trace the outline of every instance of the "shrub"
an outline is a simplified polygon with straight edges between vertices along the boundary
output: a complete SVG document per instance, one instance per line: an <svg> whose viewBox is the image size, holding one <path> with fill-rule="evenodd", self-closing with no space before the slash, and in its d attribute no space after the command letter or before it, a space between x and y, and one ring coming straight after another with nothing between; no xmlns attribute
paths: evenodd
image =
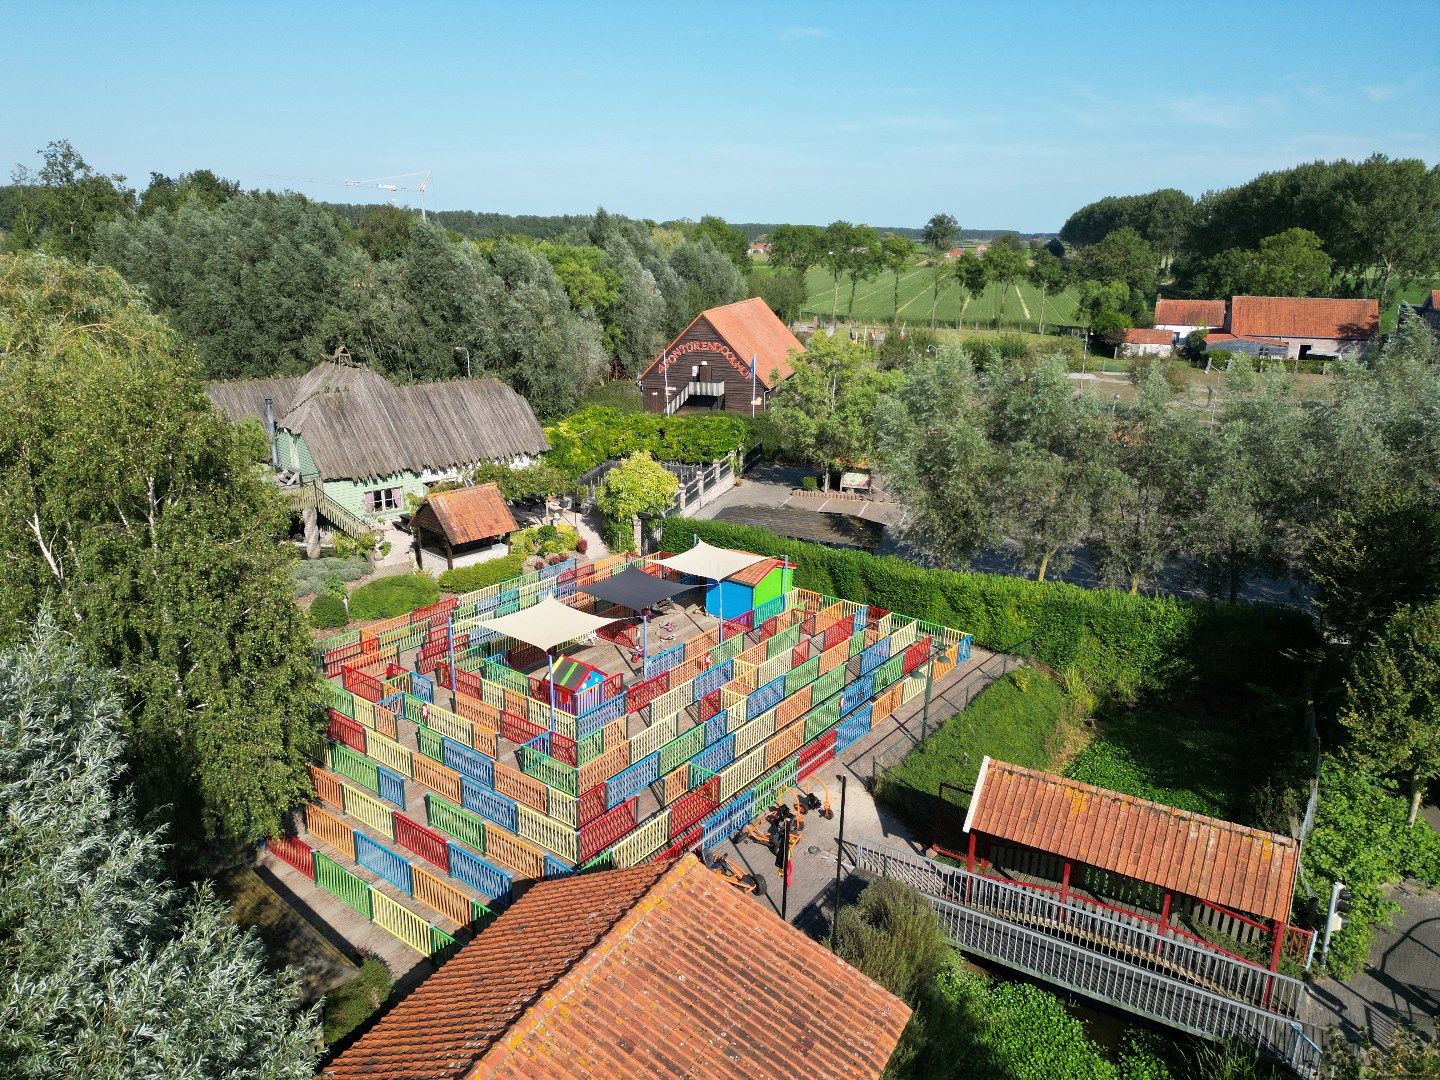
<svg viewBox="0 0 1440 1080"><path fill-rule="evenodd" d="M437 602L439 595L439 588L435 580L423 574L384 576L353 591L350 602L351 618L361 621L394 617Z"/></svg>
<svg viewBox="0 0 1440 1080"><path fill-rule="evenodd" d="M333 592L327 591L317 595L310 608L309 615L310 622L313 627L323 629L337 629L345 627L349 621L343 600Z"/></svg>
<svg viewBox="0 0 1440 1080"><path fill-rule="evenodd" d="M389 996L393 986L393 976L388 967L379 957L371 955L365 957L357 976L326 994L323 1005L324 1040L327 1045L332 1045L351 1033L379 1009Z"/></svg>
<svg viewBox="0 0 1440 1080"><path fill-rule="evenodd" d="M293 564L291 571L295 584L295 594L300 597L319 591L335 579L345 583L362 579L372 573L373 567L364 556L338 557L333 556L311 560L301 560Z"/></svg>
<svg viewBox="0 0 1440 1080"><path fill-rule="evenodd" d="M773 557L788 556L796 567L795 586L867 603L971 632L977 645L1000 651L1021 651L1060 671L1070 669L1103 698L1132 699L1145 692L1190 693L1197 687L1264 687L1295 695L1303 684L1303 657L1318 641L1312 621L1300 611L1260 605L1234 605L1169 597L1144 597L1053 582L925 568L899 558L871 555L792 540L761 529L714 520L666 518L660 543L664 550L685 551L696 536L711 543Z"/></svg>
<svg viewBox="0 0 1440 1080"><path fill-rule="evenodd" d="M803 491L812 492L818 490L818 483L817 478L811 475L807 475L801 479L801 486Z"/></svg>
<svg viewBox="0 0 1440 1080"><path fill-rule="evenodd" d="M502 557L469 566L447 570L439 574L438 587L445 592L461 594L477 590L519 576L523 569L524 555L513 552Z"/></svg>
<svg viewBox="0 0 1440 1080"><path fill-rule="evenodd" d="M543 555L559 554L576 550L579 539L578 530L567 524L562 523L558 525L547 524L516 532L510 539L510 554L531 555Z"/></svg>
<svg viewBox="0 0 1440 1080"><path fill-rule="evenodd" d="M651 452L658 460L700 464L717 460L749 444L751 434L747 420L734 415L668 416L633 412L599 406L589 406L544 429L552 448L544 462L575 478L606 461L626 457L642 449Z"/></svg>

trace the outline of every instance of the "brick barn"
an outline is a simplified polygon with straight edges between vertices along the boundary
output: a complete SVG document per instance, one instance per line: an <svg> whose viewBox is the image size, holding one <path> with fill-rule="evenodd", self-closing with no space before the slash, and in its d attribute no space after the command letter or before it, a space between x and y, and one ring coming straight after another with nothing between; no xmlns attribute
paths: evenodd
<svg viewBox="0 0 1440 1080"><path fill-rule="evenodd" d="M637 380L649 412L672 414L681 409L704 409L751 413L765 410L775 387L794 372L789 363L790 353L804 351L804 346L761 298L754 298L702 311L662 352Z"/></svg>

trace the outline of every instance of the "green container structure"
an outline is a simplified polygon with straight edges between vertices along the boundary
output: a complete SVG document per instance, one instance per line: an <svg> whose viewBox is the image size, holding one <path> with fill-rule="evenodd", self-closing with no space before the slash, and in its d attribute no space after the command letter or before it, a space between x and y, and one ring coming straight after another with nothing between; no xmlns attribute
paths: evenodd
<svg viewBox="0 0 1440 1080"><path fill-rule="evenodd" d="M736 618L791 590L794 566L786 566L777 560L767 559L752 565L721 581L713 583L706 589L706 609L710 614L730 619Z"/></svg>

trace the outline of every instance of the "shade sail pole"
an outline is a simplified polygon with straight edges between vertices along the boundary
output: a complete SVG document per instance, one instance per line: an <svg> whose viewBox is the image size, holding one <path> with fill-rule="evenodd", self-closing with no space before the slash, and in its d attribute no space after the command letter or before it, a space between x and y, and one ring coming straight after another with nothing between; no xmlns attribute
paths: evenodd
<svg viewBox="0 0 1440 1080"><path fill-rule="evenodd" d="M648 678L648 622L649 608L642 610L642 678Z"/></svg>
<svg viewBox="0 0 1440 1080"><path fill-rule="evenodd" d="M716 582L718 601L719 617L720 621L718 629L718 643L723 643L724 623L725 619L724 614L724 604L723 583L723 579L717 579Z"/></svg>
<svg viewBox="0 0 1440 1080"><path fill-rule="evenodd" d="M555 692L553 658L553 651L547 649L547 681L549 689L549 725L551 730L555 731Z"/></svg>
<svg viewBox="0 0 1440 1080"><path fill-rule="evenodd" d="M456 676L454 642L455 628L453 610L450 616L447 636L448 642L449 669L452 711L458 711L457 704L458 680Z"/></svg>

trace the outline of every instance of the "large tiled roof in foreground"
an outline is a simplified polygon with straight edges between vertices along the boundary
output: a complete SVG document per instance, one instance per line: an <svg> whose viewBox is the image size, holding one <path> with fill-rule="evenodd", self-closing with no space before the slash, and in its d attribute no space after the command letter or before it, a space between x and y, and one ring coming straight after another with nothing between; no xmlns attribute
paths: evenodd
<svg viewBox="0 0 1440 1080"><path fill-rule="evenodd" d="M1375 336L1379 328L1378 300L1370 299L1355 299L1234 296L1231 302L1229 331L1238 337L1263 337L1367 340Z"/></svg>
<svg viewBox="0 0 1440 1080"><path fill-rule="evenodd" d="M1295 840L986 757L978 776L967 820L968 829L1124 875L1249 914L1282 920L1288 919L1297 872L1299 849Z"/></svg>
<svg viewBox="0 0 1440 1080"><path fill-rule="evenodd" d="M677 861L540 882L424 983L396 1005L323 1073L335 1080L461 1080L465 1078L609 1078L627 1080L660 1076L774 1078L821 1076L847 1080L879 1077L910 1014L903 1003L688 855Z"/></svg>

